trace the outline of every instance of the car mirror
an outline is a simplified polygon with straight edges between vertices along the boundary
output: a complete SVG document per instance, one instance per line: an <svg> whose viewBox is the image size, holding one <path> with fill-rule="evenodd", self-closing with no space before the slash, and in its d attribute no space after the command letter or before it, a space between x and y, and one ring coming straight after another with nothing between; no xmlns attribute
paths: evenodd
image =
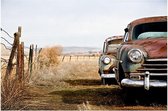
<svg viewBox="0 0 168 111"><path fill-rule="evenodd" d="M125 28L124 31L127 32L128 32L128 28Z"/></svg>

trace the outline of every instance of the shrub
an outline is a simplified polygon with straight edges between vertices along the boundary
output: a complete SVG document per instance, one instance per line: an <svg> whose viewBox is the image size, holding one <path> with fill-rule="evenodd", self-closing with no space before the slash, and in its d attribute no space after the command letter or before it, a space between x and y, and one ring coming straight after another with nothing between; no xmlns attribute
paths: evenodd
<svg viewBox="0 0 168 111"><path fill-rule="evenodd" d="M54 47L43 48L39 55L39 61L38 61L40 65L40 68L45 67L49 67L53 66L58 65L59 62L58 57L61 53L62 51L62 47L60 46L52 46Z"/></svg>
<svg viewBox="0 0 168 111"><path fill-rule="evenodd" d="M20 103L22 102L24 90L25 89L25 85L24 81L19 82L17 79L8 78L7 80L3 79L2 81L1 90L1 109L4 110L19 109L21 109Z"/></svg>

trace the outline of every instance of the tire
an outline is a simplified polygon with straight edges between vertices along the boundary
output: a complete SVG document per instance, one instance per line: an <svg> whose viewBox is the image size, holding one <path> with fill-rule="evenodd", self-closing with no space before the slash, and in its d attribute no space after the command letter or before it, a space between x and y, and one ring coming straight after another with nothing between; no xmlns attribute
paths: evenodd
<svg viewBox="0 0 168 111"><path fill-rule="evenodd" d="M122 87L122 91L123 97L122 97L125 104L128 105L136 105L136 96L138 97L137 93L136 95L137 92L135 89L127 87Z"/></svg>
<svg viewBox="0 0 168 111"><path fill-rule="evenodd" d="M113 81L113 79L109 78L101 78L101 81L103 85L111 85Z"/></svg>

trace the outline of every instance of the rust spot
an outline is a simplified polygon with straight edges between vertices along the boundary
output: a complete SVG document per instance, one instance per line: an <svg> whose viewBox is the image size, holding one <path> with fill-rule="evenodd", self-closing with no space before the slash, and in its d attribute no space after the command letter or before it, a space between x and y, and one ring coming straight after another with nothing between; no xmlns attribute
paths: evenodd
<svg viewBox="0 0 168 111"><path fill-rule="evenodd" d="M134 45L138 45L142 47L146 50L147 53L148 51L148 57L151 58L167 58L167 39L165 38L154 38L152 39L138 40L133 41L129 42Z"/></svg>

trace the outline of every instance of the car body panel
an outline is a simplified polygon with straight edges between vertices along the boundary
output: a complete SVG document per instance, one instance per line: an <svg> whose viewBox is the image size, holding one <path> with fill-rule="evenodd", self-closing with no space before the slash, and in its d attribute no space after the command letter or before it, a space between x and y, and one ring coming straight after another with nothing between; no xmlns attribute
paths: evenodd
<svg viewBox="0 0 168 111"><path fill-rule="evenodd" d="M167 38L152 38L154 39L149 39L139 40L131 41L130 43L133 45L138 45L144 48L145 51L148 52L148 58L166 58L167 56Z"/></svg>

